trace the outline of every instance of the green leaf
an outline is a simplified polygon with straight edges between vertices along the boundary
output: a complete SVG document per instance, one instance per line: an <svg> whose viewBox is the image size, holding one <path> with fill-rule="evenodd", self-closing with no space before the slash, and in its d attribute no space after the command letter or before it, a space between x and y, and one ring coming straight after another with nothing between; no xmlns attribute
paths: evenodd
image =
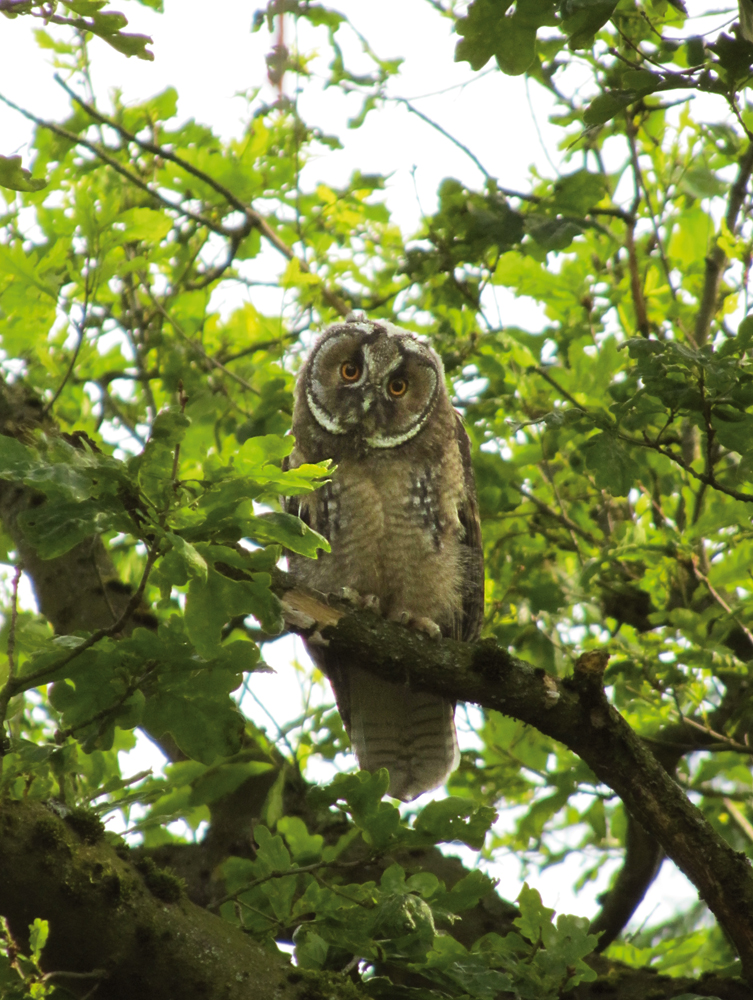
<svg viewBox="0 0 753 1000"><path fill-rule="evenodd" d="M179 535L169 532L166 536L172 546L171 551L174 558L178 575L184 584L188 578L196 577L206 583L208 572L207 562L199 553L196 548Z"/></svg>
<svg viewBox="0 0 753 1000"><path fill-rule="evenodd" d="M383 768L373 774L363 771L351 775L341 774L337 775L331 784L322 788L312 789L311 798L313 803L332 803L342 800L346 802L354 822L363 832L364 840L378 849L383 848L398 837L400 829L400 815L398 809L382 800L389 786L389 772Z"/></svg>
<svg viewBox="0 0 753 1000"><path fill-rule="evenodd" d="M592 472L598 487L607 490L614 496L626 496L640 475L639 467L630 453L613 432L603 432L586 440L580 448L588 467Z"/></svg>
<svg viewBox="0 0 753 1000"><path fill-rule="evenodd" d="M450 891L440 894L437 901L439 906L452 912L458 914L477 905L480 901L494 889L495 882L476 868L457 882Z"/></svg>
<svg viewBox="0 0 753 1000"><path fill-rule="evenodd" d="M575 220L564 218L555 218L537 217L532 214L526 218L526 228L537 244L547 251L560 251L568 248L577 235L582 234L584 227Z"/></svg>
<svg viewBox="0 0 753 1000"><path fill-rule="evenodd" d="M461 841L476 849L480 849L483 845L486 835L497 816L496 812L488 806L481 806L470 799L464 799L452 796L444 799L432 802L423 808L416 818L415 827L416 831L431 838L433 842L442 841L446 842Z"/></svg>
<svg viewBox="0 0 753 1000"><path fill-rule="evenodd" d="M99 502L92 500L78 502L56 501L49 500L40 506L31 508L19 515L18 521L30 543L42 559L52 559L65 553L91 535L103 533L111 527L113 520L111 513L103 509Z"/></svg>
<svg viewBox="0 0 753 1000"><path fill-rule="evenodd" d="M242 615L254 615L266 631L277 632L281 629L280 602L270 590L271 577L264 573L251 574L245 579L233 579L214 568L208 568L206 579L192 575L186 601L186 625L189 636L199 652L210 659L219 651L222 628L231 618ZM219 563L223 558L223 547L215 546L210 550L213 556ZM209 550L205 549L203 555L208 554Z"/></svg>
<svg viewBox="0 0 753 1000"><path fill-rule="evenodd" d="M280 512L272 512L256 516L253 512L253 505L250 500L239 505L236 514L243 527L244 534L261 544L278 543L293 552L315 559L319 550L330 552L330 545L326 538L310 528L296 516Z"/></svg>
<svg viewBox="0 0 753 1000"><path fill-rule="evenodd" d="M146 46L154 43L150 36L135 33L117 32L112 32L108 30L97 30L95 26L92 30L106 41L110 46L128 57L133 56L146 61L154 61L154 55Z"/></svg>
<svg viewBox="0 0 753 1000"><path fill-rule="evenodd" d="M506 0L474 0L468 7L467 15L456 22L456 32L463 36L456 46L455 61L468 61L474 70L481 69L493 55L501 70L510 75L518 75L530 67L535 57L536 32L539 26L556 24L554 16L555 4L549 0L518 0L512 16L507 16L507 11L512 4Z"/></svg>
<svg viewBox="0 0 753 1000"><path fill-rule="evenodd" d="M29 171L21 166L22 160L20 156L5 157L0 155L0 186L19 191L37 191L47 187L47 181L40 179L34 179Z"/></svg>
<svg viewBox="0 0 753 1000"><path fill-rule="evenodd" d="M583 112L583 121L586 126L604 124L638 99L638 93L632 90L612 90L597 96Z"/></svg>
<svg viewBox="0 0 753 1000"><path fill-rule="evenodd" d="M295 861L300 865L306 865L316 862L321 858L324 839L321 835L309 833L303 820L296 816L282 816L277 824L277 829L284 837Z"/></svg>
<svg viewBox="0 0 753 1000"><path fill-rule="evenodd" d="M63 0L64 6L80 16L90 16L106 6L108 0Z"/></svg>
<svg viewBox="0 0 753 1000"><path fill-rule="evenodd" d="M554 185L553 207L559 212L579 216L583 216L591 209L598 205L608 191L608 181L602 174L594 174L586 170L578 170L573 173L564 175L558 178Z"/></svg>
<svg viewBox="0 0 753 1000"><path fill-rule="evenodd" d="M45 920L36 917L33 922L29 927L29 944L31 957L35 963L39 963L41 956L49 935L49 923Z"/></svg>
<svg viewBox="0 0 753 1000"><path fill-rule="evenodd" d="M273 872L285 872L291 870L292 864L290 855L284 844L281 836L272 834L264 825L260 824L254 828L254 837L259 849L256 856L257 862L262 873L267 874Z"/></svg>
<svg viewBox="0 0 753 1000"><path fill-rule="evenodd" d="M218 697L223 691L224 685L217 690L211 673L187 676L182 683L176 681L153 695L146 701L142 725L157 737L169 733L183 752L193 760L209 765L219 758L231 756L239 751L245 723L243 718L229 698Z"/></svg>
<svg viewBox="0 0 753 1000"><path fill-rule="evenodd" d="M543 927L551 925L555 910L543 906L541 897L537 890L530 888L525 882L516 901L522 913L512 922L531 943L535 944L541 939Z"/></svg>
<svg viewBox="0 0 753 1000"><path fill-rule="evenodd" d="M206 771L194 781L189 800L189 805L196 806L211 803L231 794L247 781L274 770L274 765L270 762L251 760L253 761L223 763Z"/></svg>
<svg viewBox="0 0 753 1000"><path fill-rule="evenodd" d="M652 92L660 87L662 83L661 77L656 74L645 69L632 69L625 71L622 75L622 82L624 89L634 91L639 94L643 95Z"/></svg>
<svg viewBox="0 0 753 1000"><path fill-rule="evenodd" d="M0 478L10 480L23 480L36 465L36 457L34 451L23 444L15 438L5 435L0 435Z"/></svg>
<svg viewBox="0 0 753 1000"><path fill-rule="evenodd" d="M562 28L568 38L570 48L574 50L581 48L587 48L592 45L596 32L611 18L617 5L617 0L563 0L560 7L560 12L563 19Z"/></svg>
<svg viewBox="0 0 753 1000"><path fill-rule="evenodd" d="M129 209L119 215L115 221L116 228L121 224L125 225L122 236L123 242L133 242L141 240L158 242L168 235L174 224L173 220L162 211L142 207Z"/></svg>
<svg viewBox="0 0 753 1000"><path fill-rule="evenodd" d="M678 214L676 218L676 223L669 241L668 250L670 256L684 268L688 268L694 265L700 266L706 254L709 243L714 233L714 223L705 211L698 206L693 206Z"/></svg>

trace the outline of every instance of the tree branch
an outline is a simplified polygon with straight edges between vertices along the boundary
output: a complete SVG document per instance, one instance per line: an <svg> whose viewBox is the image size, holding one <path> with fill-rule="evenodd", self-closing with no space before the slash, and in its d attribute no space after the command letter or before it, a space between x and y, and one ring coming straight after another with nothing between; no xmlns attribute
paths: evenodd
<svg viewBox="0 0 753 1000"><path fill-rule="evenodd" d="M521 720L567 746L587 763L598 779L618 793L630 813L655 839L695 886L739 951L745 975L753 983L753 875L749 862L720 837L606 698L599 678L581 671L561 681L514 658L490 639L471 644L447 640L435 642L367 612L357 613L295 584L282 573L275 579L282 594L283 610L289 629L312 641L326 643L337 661L355 662L389 680L438 693L452 700L471 702Z"/></svg>
<svg viewBox="0 0 753 1000"><path fill-rule="evenodd" d="M308 985L295 975L286 958L269 951L236 928L189 902L181 892L179 880L153 868L143 874L88 829L82 841L72 827L43 805L30 801L0 803L2 854L0 886L0 911L8 920L14 939L24 948L28 946L28 927L36 917L50 921L50 933L42 955L43 970L58 977L71 973L90 977L94 969L107 969L96 993L97 1000L128 1000L140 996L163 1000L179 996L184 1000L274 1000L304 999ZM78 983L68 975L65 987L80 996L91 988L91 981Z"/></svg>
<svg viewBox="0 0 753 1000"><path fill-rule="evenodd" d="M289 260L296 258L296 254L272 229L262 215L233 197L231 204L235 209L239 204L245 217L245 224L232 229L217 223L207 216L193 211L164 197L154 186L147 183L127 168L99 144L90 141L77 134L48 121L42 119L0 95L1 101L37 125L89 150L132 184L149 195L166 208L176 212L230 241L236 247L254 229L258 229L263 237ZM351 310L339 295L322 285L321 292L323 298L339 315L344 316ZM162 147L141 143L133 136L133 141L151 149L167 159L171 159L185 167L184 162ZM297 257L300 269L303 273L312 273L306 259ZM131 135L107 118L107 124L125 135ZM97 117L101 120L105 117L96 112ZM216 181L211 184L217 190ZM227 263L219 273L226 269Z"/></svg>
<svg viewBox="0 0 753 1000"><path fill-rule="evenodd" d="M737 500L744 502L753 502L753 494L743 492L727 486L720 482L712 471L697 472L691 464L669 448L647 438L642 440L623 433L618 433L619 439L635 446L654 450L668 458L700 482L713 488Z"/></svg>
<svg viewBox="0 0 753 1000"><path fill-rule="evenodd" d="M727 265L727 256L717 242L706 258L704 286L695 325L694 334L695 347L699 348L706 343L713 317L715 313L721 280ZM743 204L749 179L753 170L753 142L751 142L746 152L740 161L737 178L731 188L725 222L730 233L734 233L737 227L738 215Z"/></svg>

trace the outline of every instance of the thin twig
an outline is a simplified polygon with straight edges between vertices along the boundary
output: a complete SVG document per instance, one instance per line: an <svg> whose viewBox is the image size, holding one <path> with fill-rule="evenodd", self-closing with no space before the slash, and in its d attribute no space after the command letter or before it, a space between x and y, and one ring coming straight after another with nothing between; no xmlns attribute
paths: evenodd
<svg viewBox="0 0 753 1000"><path fill-rule="evenodd" d="M140 781L153 775L153 768L148 769L140 772L127 779L122 780L119 790L126 788ZM90 803L108 793L106 790L99 790L89 795L84 801ZM103 807L91 807L101 809Z"/></svg>
<svg viewBox="0 0 753 1000"><path fill-rule="evenodd" d="M546 369L536 366L531 366L527 371L533 371L544 379L575 407L580 410L584 410L584 407L548 373Z"/></svg>
<svg viewBox="0 0 753 1000"><path fill-rule="evenodd" d="M526 74L525 81L525 85L527 101L530 114L536 131L540 146L545 156L556 176L561 176L561 171L553 161L545 144L533 106L531 99L529 85L529 78Z"/></svg>
<svg viewBox="0 0 753 1000"><path fill-rule="evenodd" d="M96 969L89 972L78 972L61 970L57 970L46 973L40 978L40 983L48 982L58 978L65 978L77 980L98 979L103 979L108 973L103 969Z"/></svg>
<svg viewBox="0 0 753 1000"><path fill-rule="evenodd" d="M681 719L683 723L719 741L721 745L721 749L734 751L744 753L749 755L753 755L753 746L749 746L741 743L734 739L717 732L707 725L701 724L685 716ZM708 750L712 747L704 747Z"/></svg>
<svg viewBox="0 0 753 1000"><path fill-rule="evenodd" d="M163 159L173 162L187 172L208 185L221 195L234 207L257 225L265 222L261 216L238 198L227 188L213 177L166 148L140 138L111 118L103 114L76 94L62 79L59 75L55 74L54 79L89 116L113 129L129 142L133 142L143 150ZM285 246L286 255L290 250Z"/></svg>
<svg viewBox="0 0 753 1000"><path fill-rule="evenodd" d="M691 558L696 576L705 584L709 592L717 603L721 606L739 627L753 647L753 632L744 625L739 619L735 613L734 609L729 605L713 586L707 575L702 572L700 566L698 557L692 553Z"/></svg>
<svg viewBox="0 0 753 1000"><path fill-rule="evenodd" d="M278 733L277 739L282 741L287 748L290 754L291 762L298 772L301 773L300 763L295 750L286 733L268 709L250 688L248 684L249 676L244 681L243 689L262 710L277 729Z"/></svg>
<svg viewBox="0 0 753 1000"><path fill-rule="evenodd" d="M52 397L44 407L42 413L43 417L50 413L54 405L62 393L72 373L85 337L84 323L86 318L87 304L87 299L85 298L83 309L84 321L80 324L70 320L76 330L78 335L76 344L70 362L63 378L60 384ZM88 288L85 294L88 298Z"/></svg>
<svg viewBox="0 0 753 1000"><path fill-rule="evenodd" d="M103 149L99 144L91 142L77 134L39 117L24 109L0 94L0 101L20 113L29 120L77 145L87 148L135 186L147 193L161 204L209 229L213 232L226 238L232 238L242 232L247 236L253 227L247 224L238 230L231 230L202 215L173 202L161 195L157 190L127 169L116 159Z"/></svg>
<svg viewBox="0 0 753 1000"><path fill-rule="evenodd" d="M258 396L262 395L259 391L244 379L231 371L227 367L207 353L200 344L191 338L165 309L152 292L143 275L141 281L142 285L157 309L170 324L178 335L193 348L209 363L247 390Z"/></svg>
<svg viewBox="0 0 753 1000"><path fill-rule="evenodd" d="M544 458L543 466L544 473L550 484L564 522L566 523L570 520L566 513L565 507L555 481L555 477L552 473L546 460ZM570 536L580 563L582 567L584 562L577 539L578 537L573 527L569 527Z"/></svg>
<svg viewBox="0 0 753 1000"><path fill-rule="evenodd" d="M90 556L100 587L104 599L114 623L117 619L117 614L113 606L96 557L95 547L100 540L99 535L93 535L91 545Z"/></svg>
<svg viewBox="0 0 753 1000"><path fill-rule="evenodd" d="M738 826L745 834L749 840L753 841L753 825L744 815L737 805L726 795L723 799L724 804L732 818Z"/></svg>
<svg viewBox="0 0 753 1000"><path fill-rule="evenodd" d="M218 900L210 904L207 908L211 910L219 908L227 902L234 900L240 895L274 878L279 878L314 872L322 868L348 868L360 865L361 861L341 862L331 861L333 862L320 861L309 865L292 868L285 871L275 871L260 877L230 893Z"/></svg>
<svg viewBox="0 0 753 1000"><path fill-rule="evenodd" d="M635 193L631 213L632 221L627 225L626 236L630 276L631 293L636 316L636 327L643 337L649 337L649 327L642 284L640 278L634 237L635 225L635 216L640 203L642 189L641 174L636 150L634 128L630 114L626 111L626 135L628 142L633 173Z"/></svg>
<svg viewBox="0 0 753 1000"><path fill-rule="evenodd" d="M574 533L595 546L599 544L595 537L589 532L583 529L564 514L560 514L524 487L511 482L512 487L528 499L545 514L562 524L569 532Z"/></svg>
<svg viewBox="0 0 753 1000"><path fill-rule="evenodd" d="M134 143L144 150L174 163L212 188L226 199L231 206L242 213L253 228L259 229L266 239L288 259L292 259L296 255L274 232L261 214L243 202L228 189L213 177L164 147L139 138L117 122L100 112L94 107L83 100L56 74L53 79L93 118L112 128L128 141ZM225 235L229 235L229 231L225 231Z"/></svg>
<svg viewBox="0 0 753 1000"><path fill-rule="evenodd" d="M302 332L299 328L284 334L280 334L279 338L262 341L252 344L245 348L229 355L225 356L222 363L227 364L248 356L259 351L268 351L275 347L283 348L283 344L296 341ZM279 288L279 282L271 283L275 288Z"/></svg>
<svg viewBox="0 0 753 1000"><path fill-rule="evenodd" d="M23 569L21 562L19 561L15 568L12 586L12 596L11 615L7 646L8 670L8 681L15 677L15 663L14 656L15 650L16 632L18 612L18 605L17 601L19 584Z"/></svg>
<svg viewBox="0 0 753 1000"><path fill-rule="evenodd" d="M19 690L28 690L39 685L42 681L53 675L103 638L113 636L122 630L138 607L144 593L149 575L160 552L155 548L149 550L143 574L139 585L119 619L109 628L99 629L58 661L19 677L9 676L0 693L0 726L4 722L10 700Z"/></svg>
<svg viewBox="0 0 753 1000"><path fill-rule="evenodd" d="M492 176L486 169L475 154L466 146L440 125L421 111L414 107L408 99L400 97L387 98L395 103L404 105L410 113L414 114L441 134L453 144L467 155L482 173L486 179L491 180ZM519 194L514 196L521 197Z"/></svg>
<svg viewBox="0 0 753 1000"><path fill-rule="evenodd" d="M214 230L234 240L236 250L242 239L254 228L289 261L297 257L296 253L275 232L261 213L242 201L230 190L210 175L196 167L188 161L164 147L140 138L80 98L59 76L55 75L56 82L94 119L112 128L129 142L133 142L145 151L174 163L209 186L228 201L230 205L245 216L247 224L234 232L223 228ZM327 303L343 316L350 310L337 294L322 287L322 293ZM305 257L298 257L300 267L306 274L311 272ZM228 267L235 253L220 270L220 274ZM212 280L219 276L213 272Z"/></svg>
<svg viewBox="0 0 753 1000"><path fill-rule="evenodd" d="M642 440L633 438L626 434L618 432L616 437L629 444L654 450L673 461L697 480L708 485L722 493L742 502L753 502L753 494L744 493L727 486L719 482L713 473L699 473L680 456L663 446L647 438Z"/></svg>
<svg viewBox="0 0 753 1000"><path fill-rule="evenodd" d="M677 301L677 292L672 282L670 265L666 254L660 228L652 204L650 191L640 166L634 141L635 135L629 132L631 144L631 154L634 158L634 167L637 179L640 185L652 225L657 246L670 292L673 300Z"/></svg>

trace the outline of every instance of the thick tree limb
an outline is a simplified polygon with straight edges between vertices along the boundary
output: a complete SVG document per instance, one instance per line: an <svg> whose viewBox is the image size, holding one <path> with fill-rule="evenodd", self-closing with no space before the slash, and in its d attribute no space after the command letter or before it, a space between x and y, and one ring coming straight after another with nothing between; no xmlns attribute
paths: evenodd
<svg viewBox="0 0 753 1000"><path fill-rule="evenodd" d="M46 972L105 973L96 991L96 1000L132 1000L136 997L150 997L161 1000L179 996L183 1000L292 1000L308 995L286 959L268 951L231 925L189 902L179 891L178 883L161 873L142 874L103 841L85 843L96 838L96 827L82 840L70 826L41 803L27 802L0 802L0 911L8 920L11 932L22 949L28 945L28 926L37 918L50 920L50 934L41 959ZM92 980L64 978L66 988L83 997L92 987Z"/></svg>
<svg viewBox="0 0 753 1000"><path fill-rule="evenodd" d="M589 765L596 777L619 795L629 812L639 821L695 886L740 953L746 978L753 984L753 872L747 857L735 851L718 835L621 716L607 701L599 676L581 672L560 681L516 659L491 640L468 644L447 640L435 642L367 612L345 614L345 606L330 603L280 577L284 590L283 605L289 629L311 639L326 642L339 658L355 662L395 682L430 690L453 700L471 702L522 720L567 746Z"/></svg>
<svg viewBox="0 0 753 1000"><path fill-rule="evenodd" d="M628 814L624 862L614 883L603 901L601 909L589 928L590 933L601 934L597 950L604 951L627 924L645 896L648 889L658 874L664 859L664 854L656 839Z"/></svg>

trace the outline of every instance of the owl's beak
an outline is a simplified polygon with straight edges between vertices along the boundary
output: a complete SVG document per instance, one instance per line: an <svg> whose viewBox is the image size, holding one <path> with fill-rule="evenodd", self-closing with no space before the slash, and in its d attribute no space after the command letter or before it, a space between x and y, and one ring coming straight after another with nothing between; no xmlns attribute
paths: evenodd
<svg viewBox="0 0 753 1000"><path fill-rule="evenodd" d="M362 416L359 422L361 431L367 436L371 435L375 431L378 418L375 405L376 395L372 388L368 386L363 393L361 400L361 406Z"/></svg>

